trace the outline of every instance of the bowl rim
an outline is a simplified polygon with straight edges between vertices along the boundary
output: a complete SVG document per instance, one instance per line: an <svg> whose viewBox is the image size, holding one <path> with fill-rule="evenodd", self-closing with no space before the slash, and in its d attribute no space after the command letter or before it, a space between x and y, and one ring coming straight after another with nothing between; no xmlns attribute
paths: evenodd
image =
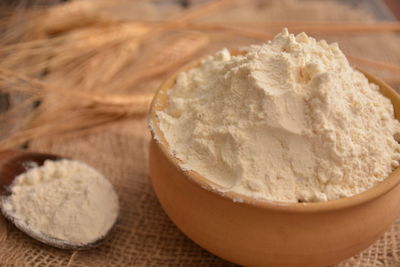
<svg viewBox="0 0 400 267"><path fill-rule="evenodd" d="M394 189L400 182L400 167L396 168L388 177L377 185L363 192L350 197L346 197L334 200L319 202L305 202L297 203L266 200L261 198L254 198L238 193L231 191L223 191L223 187L209 180L195 171L191 170L185 170L180 166L181 160L172 155L168 148L168 144L163 134L158 125L159 121L156 113L163 108L159 103L160 98L164 97L167 98L167 91L173 86L179 73L189 70L199 64L200 60L195 60L187 64L174 73L165 80L155 94L151 104L148 119L148 123L152 137L152 141L158 148L166 159L192 183L204 190L220 198L240 204L262 209L273 210L283 212L308 213L324 212L349 208L367 203L384 195ZM389 98L394 108L395 118L400 117L400 95L389 85L367 72L358 68L355 68L366 76L369 82L379 85L379 90L385 97Z"/></svg>

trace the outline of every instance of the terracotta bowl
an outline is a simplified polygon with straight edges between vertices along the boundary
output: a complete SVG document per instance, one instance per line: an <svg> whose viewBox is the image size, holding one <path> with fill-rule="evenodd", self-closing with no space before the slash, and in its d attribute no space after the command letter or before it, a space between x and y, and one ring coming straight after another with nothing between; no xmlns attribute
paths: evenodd
<svg viewBox="0 0 400 267"><path fill-rule="evenodd" d="M205 249L222 258L237 264L248 266L324 266L337 263L365 249L384 233L400 213L400 168L396 169L389 177L377 186L365 192L355 196L332 201L316 203L287 203L256 200L231 192L223 194L216 190L217 186L194 171L182 171L178 165L179 161L168 152L168 144L159 128L156 112L165 108L168 101L166 91L174 85L177 74L174 74L163 84L153 99L150 114L150 124L153 137L150 146L150 176L156 194L164 210L175 224L191 239ZM394 106L396 119L400 119L400 97L390 86L369 74L364 72L370 81L379 85L382 93L391 100ZM181 70L189 69L192 65Z"/></svg>

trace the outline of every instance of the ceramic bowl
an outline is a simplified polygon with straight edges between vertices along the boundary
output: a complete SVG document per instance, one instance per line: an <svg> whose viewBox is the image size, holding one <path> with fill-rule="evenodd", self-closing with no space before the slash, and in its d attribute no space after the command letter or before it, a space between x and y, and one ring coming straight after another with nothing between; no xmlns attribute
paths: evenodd
<svg viewBox="0 0 400 267"><path fill-rule="evenodd" d="M193 171L183 171L179 166L179 160L168 153L168 144L159 128L156 112L165 108L168 101L166 91L174 85L177 74L170 77L161 87L153 99L149 121L153 138L150 145L149 164L151 181L155 192L164 210L181 231L203 248L220 257L237 264L248 266L325 266L337 263L348 258L365 249L383 234L400 213L400 168L396 169L390 176L377 186L358 195L333 201L314 203L287 203L256 200L233 192L221 193L216 189L220 187ZM396 119L400 119L400 97L391 87L368 73L363 72L370 81L380 86L381 93L390 98L394 106ZM189 69L193 64L181 70Z"/></svg>

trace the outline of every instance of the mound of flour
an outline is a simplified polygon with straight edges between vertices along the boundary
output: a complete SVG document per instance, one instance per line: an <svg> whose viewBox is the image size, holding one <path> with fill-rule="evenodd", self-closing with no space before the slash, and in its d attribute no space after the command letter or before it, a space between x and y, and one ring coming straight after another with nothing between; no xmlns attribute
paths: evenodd
<svg viewBox="0 0 400 267"><path fill-rule="evenodd" d="M222 191L234 191L251 197L284 202L299 202L326 201L354 195L369 189L383 180L399 165L400 147L393 136L400 131L400 124L394 117L394 111L390 100L379 93L377 85L370 83L363 74L351 67L336 43L332 44L309 37L304 33L294 36L285 29L267 44L255 45L245 49L245 55L233 55L226 49L202 61L201 65L179 75L175 86L168 91L169 101L166 109L157 113L162 131L172 153L181 160L183 168L195 171L222 187Z"/></svg>
<svg viewBox="0 0 400 267"><path fill-rule="evenodd" d="M3 209L13 221L23 229L26 229L45 240L49 239L55 239L62 243L66 243L70 245L86 245L96 241L105 236L114 224L118 216L119 210L118 198L111 183L99 172L85 163L74 160L65 159L57 161L46 160L42 166L32 168L16 177L10 188L11 195L3 197L1 204Z"/></svg>

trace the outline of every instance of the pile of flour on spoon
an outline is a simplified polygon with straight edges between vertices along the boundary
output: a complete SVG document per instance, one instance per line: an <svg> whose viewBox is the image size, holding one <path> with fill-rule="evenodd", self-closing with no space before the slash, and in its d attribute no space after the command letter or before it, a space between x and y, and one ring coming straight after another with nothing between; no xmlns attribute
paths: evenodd
<svg viewBox="0 0 400 267"><path fill-rule="evenodd" d="M111 183L99 172L90 166L80 161L65 159L55 161L46 160L42 166L33 167L16 177L10 188L11 195L3 197L1 204L3 208L16 224L26 229L45 240L49 238L57 240L61 243L78 246L87 245L104 237L110 230L117 219L119 211L118 197Z"/></svg>
<svg viewBox="0 0 400 267"><path fill-rule="evenodd" d="M172 153L182 161L182 168L195 171L221 187L222 191L234 191L254 198L287 202L309 202L333 200L358 194L381 182L399 165L400 147L394 137L400 130L400 124L394 117L392 102L378 92L378 86L369 82L365 76L351 66L337 44L328 44L325 40L317 41L304 33L294 36L285 29L271 41L262 45L254 45L244 49L242 55L233 55L225 49L202 61L199 66L182 73L178 76L175 86L168 91L169 101L166 109L157 113L161 129Z"/></svg>

